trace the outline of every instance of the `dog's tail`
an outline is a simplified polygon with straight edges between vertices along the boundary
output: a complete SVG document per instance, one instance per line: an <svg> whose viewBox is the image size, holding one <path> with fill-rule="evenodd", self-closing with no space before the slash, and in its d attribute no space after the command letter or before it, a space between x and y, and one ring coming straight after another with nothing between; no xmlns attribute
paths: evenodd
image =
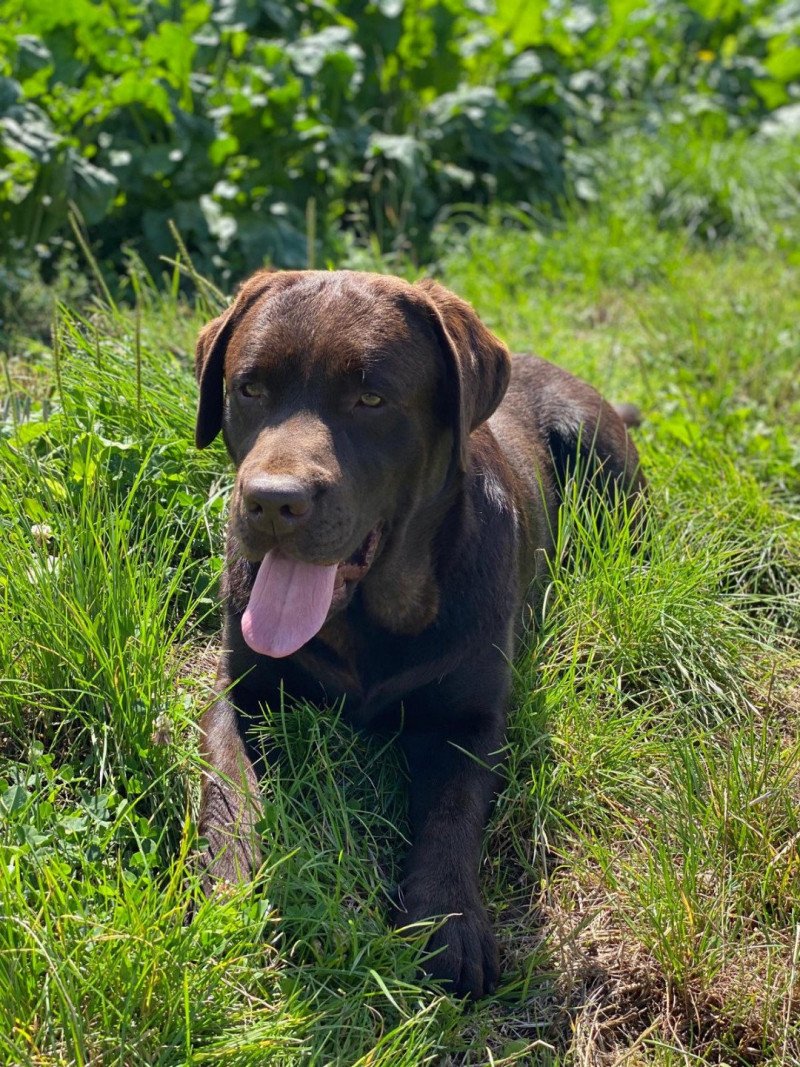
<svg viewBox="0 0 800 1067"><path fill-rule="evenodd" d="M635 405L628 403L619 403L612 405L614 409L628 429L636 428L642 425L643 419L641 410Z"/></svg>

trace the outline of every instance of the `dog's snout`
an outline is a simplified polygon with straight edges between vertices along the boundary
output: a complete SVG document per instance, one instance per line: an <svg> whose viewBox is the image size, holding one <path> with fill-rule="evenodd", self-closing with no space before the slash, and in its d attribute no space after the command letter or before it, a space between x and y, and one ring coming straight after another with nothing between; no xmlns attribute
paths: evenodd
<svg viewBox="0 0 800 1067"><path fill-rule="evenodd" d="M259 475L250 479L243 488L243 500L249 523L259 531L281 533L287 533L305 524L313 511L314 495L313 489L296 478L280 475Z"/></svg>

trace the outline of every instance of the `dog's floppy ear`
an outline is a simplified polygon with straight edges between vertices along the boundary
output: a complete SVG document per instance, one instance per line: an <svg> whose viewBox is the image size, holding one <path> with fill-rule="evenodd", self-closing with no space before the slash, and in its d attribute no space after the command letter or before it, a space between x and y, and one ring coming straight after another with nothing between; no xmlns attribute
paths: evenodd
<svg viewBox="0 0 800 1067"><path fill-rule="evenodd" d="M206 324L201 330L197 340L195 352L195 373L200 389L195 431L195 441L198 448L203 449L212 442L221 428L223 397L224 352L226 344L216 345L216 341L231 313L230 309L220 316Z"/></svg>
<svg viewBox="0 0 800 1067"><path fill-rule="evenodd" d="M448 363L448 379L451 386L456 433L456 452L460 469L466 470L469 455L468 444L470 434L494 412L502 400L510 381L511 361L507 347L485 327L471 306L434 281L426 278L415 286L426 294L432 307L431 319Z"/></svg>
<svg viewBox="0 0 800 1067"><path fill-rule="evenodd" d="M236 327L253 304L267 293L292 283L297 278L297 272L280 272L265 270L255 274L242 285L232 306L220 316L208 323L201 329L196 346L195 361L195 371L199 386L199 399L195 435L196 446L201 449L209 445L221 430L223 409L225 356L228 345Z"/></svg>

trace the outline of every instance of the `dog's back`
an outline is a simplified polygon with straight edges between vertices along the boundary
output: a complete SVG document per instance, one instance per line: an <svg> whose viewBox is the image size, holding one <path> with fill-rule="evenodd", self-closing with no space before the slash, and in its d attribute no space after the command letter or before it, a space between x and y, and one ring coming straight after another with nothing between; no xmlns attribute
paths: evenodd
<svg viewBox="0 0 800 1067"><path fill-rule="evenodd" d="M541 358L519 354L513 359L510 385L500 406L488 423L513 475L514 494L523 520L521 524L520 582L524 591L547 574L547 560L554 547L563 488L571 474L579 467L584 474L609 490L629 497L644 488L637 449L626 429L635 423L633 405L624 405L621 412L610 404L589 384Z"/></svg>

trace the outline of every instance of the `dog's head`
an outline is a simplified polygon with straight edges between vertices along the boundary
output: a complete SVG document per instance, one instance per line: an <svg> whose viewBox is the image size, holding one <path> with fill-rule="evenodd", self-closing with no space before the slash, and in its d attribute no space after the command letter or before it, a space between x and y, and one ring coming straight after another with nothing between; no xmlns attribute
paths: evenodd
<svg viewBox="0 0 800 1067"><path fill-rule="evenodd" d="M482 324L469 305L433 282L410 283L370 273L310 272L260 272L244 284L231 308L201 330L195 365L200 388L196 441L202 449L221 431L238 472L231 504L232 533L248 560L263 561L259 574L263 595L304 616L294 630L285 619L279 640L267 641L268 624L259 616L245 622L245 635L253 622L253 648L281 656L309 630L343 606L380 557L418 553L408 520L441 496L469 463L469 436L497 407L509 382L510 362L507 350ZM317 605L313 610L290 605L296 600ZM415 574L417 561L408 558L404 565Z"/></svg>

